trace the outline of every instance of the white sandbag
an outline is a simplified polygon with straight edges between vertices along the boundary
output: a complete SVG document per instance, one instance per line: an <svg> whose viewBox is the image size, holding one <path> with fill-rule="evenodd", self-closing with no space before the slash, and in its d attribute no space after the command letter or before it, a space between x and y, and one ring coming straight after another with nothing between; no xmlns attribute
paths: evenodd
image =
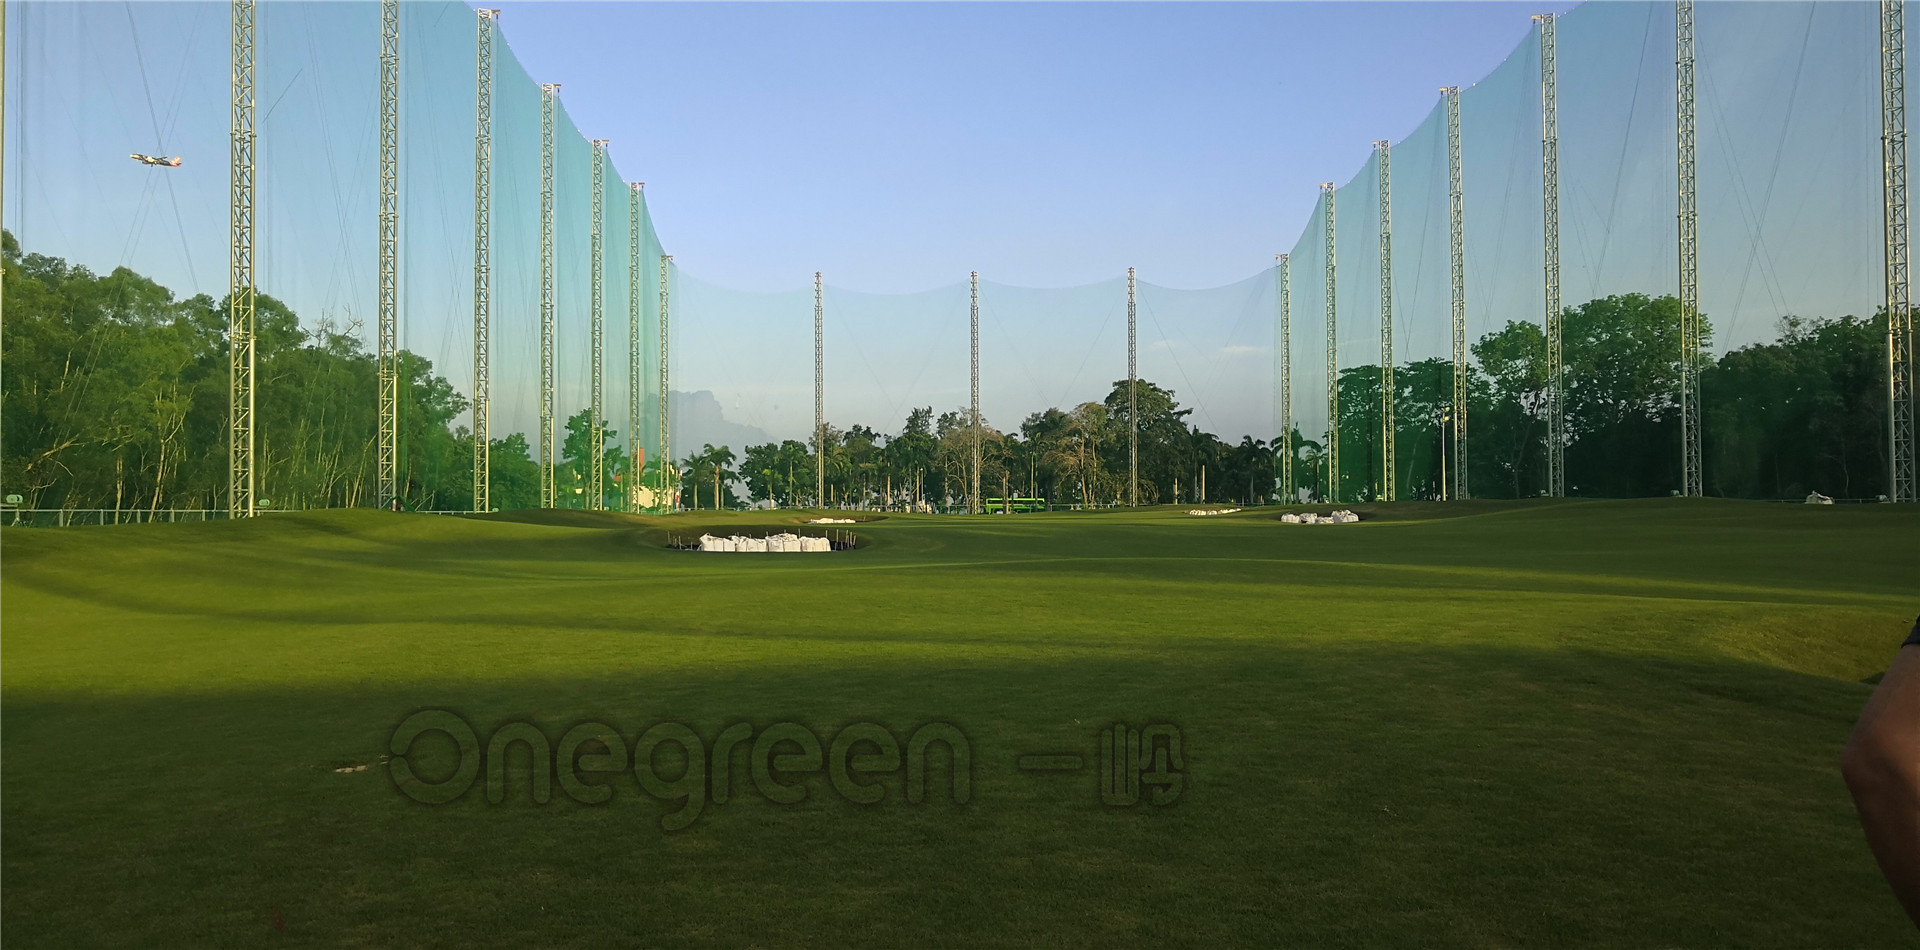
<svg viewBox="0 0 1920 950"><path fill-rule="evenodd" d="M766 539L768 553L800 553L799 537L790 533L783 533L770 536Z"/></svg>
<svg viewBox="0 0 1920 950"><path fill-rule="evenodd" d="M768 553L769 547L766 539L758 538L741 537L735 539L737 551L745 553Z"/></svg>
<svg viewBox="0 0 1920 950"><path fill-rule="evenodd" d="M801 551L806 553L827 552L831 551L831 542L826 538L800 537Z"/></svg>

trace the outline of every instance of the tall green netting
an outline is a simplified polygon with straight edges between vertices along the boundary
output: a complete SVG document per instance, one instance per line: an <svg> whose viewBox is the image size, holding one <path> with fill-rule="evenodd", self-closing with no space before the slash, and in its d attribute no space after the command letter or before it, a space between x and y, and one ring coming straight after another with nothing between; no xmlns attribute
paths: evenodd
<svg viewBox="0 0 1920 950"><path fill-rule="evenodd" d="M381 5L374 2L290 2L257 5L255 243L262 349L257 428L259 494L282 507L372 503L377 413L372 361L379 316L380 86ZM7 226L28 252L56 256L103 274L124 266L170 289L177 300L207 294L201 310L224 326L218 306L227 293L230 5L210 3L24 3L9 8ZM399 450L403 495L410 504L457 509L471 505L475 324L476 11L462 3L421 0L400 5L397 206L397 338L404 355ZM526 458L539 447L541 91L516 61L501 29L493 52L490 433L496 445L496 503L528 504ZM657 455L659 243L642 199L631 216L629 187L610 154L604 168L603 421L612 430L609 504L622 504L623 471L635 447ZM590 404L592 145L560 105L555 138L556 442L564 448L567 420ZM223 411L195 437L194 504L217 508L225 491ZM128 153L182 158L178 168L140 165ZM636 389L642 426L630 425ZM629 385L636 353L640 385Z"/></svg>
<svg viewBox="0 0 1920 950"><path fill-rule="evenodd" d="M578 434L587 431L573 420L589 408L590 300L590 189L591 163L590 148L562 107L556 119L555 198L555 427L556 454L563 460L583 457ZM571 480L563 474L557 482L562 507L585 507L577 499L584 493L583 472L574 467Z"/></svg>
<svg viewBox="0 0 1920 950"><path fill-rule="evenodd" d="M1231 442L1246 437L1268 440L1275 431L1271 407L1260 396L1273 391L1273 316L1277 303L1277 286L1271 273L1263 272L1230 285L1202 290L1175 289L1140 281L1138 293L1138 370L1140 377L1175 393L1181 406L1193 410L1188 422ZM1102 350L1103 384L1124 378L1124 338L1105 342Z"/></svg>
<svg viewBox="0 0 1920 950"><path fill-rule="evenodd" d="M175 307L214 319L227 287L228 5L29 2L9 6L5 225L25 249L106 274L123 265L173 291ZM1877 17L1873 5L1784 2L1697 5L1700 293L1714 355L1775 339L1787 318L1873 317L1882 299ZM260 493L288 506L373 503L380 132L379 3L287 1L258 6L257 268L265 335L298 324L305 342L283 343L260 378ZM409 503L454 509L470 502L474 325L475 10L447 0L417 0L401 7L399 344L412 358L400 446ZM1556 21L1561 301L1569 309L1621 294L1672 295L1677 285L1673 4L1622 2L1581 5ZM1544 321L1540 46L1537 26L1485 77L1432 76L1432 86L1459 82L1467 336L1477 377L1467 443L1477 495L1532 494L1542 489L1538 407L1500 416L1494 368L1535 341ZM1323 200L1304 222L1273 222L1289 259L1292 424L1306 440L1295 469L1305 491L1354 501L1382 490L1379 164L1325 173L1336 181L1340 485L1323 485L1328 434ZM813 437L813 288L746 294L699 280L699 260L672 274L673 459L716 446ZM498 25L492 96L491 409L496 507L537 503L541 368L541 88L512 55L512 16ZM1451 378L1452 344L1446 113L1439 95L1416 127L1379 130L1391 143L1396 482L1401 498L1435 494ZM1140 377L1174 392L1192 423L1234 441L1279 436L1278 274L1267 269L1226 287L1175 291L1142 267L1137 294ZM828 423L897 433L912 409L959 413L969 405L968 287L962 261L951 284L916 294L870 294L828 283L823 294ZM1012 433L1037 411L1105 400L1125 372L1125 279L1085 286L1038 290L980 281L980 401L986 424ZM658 462L660 240L614 159L627 143L613 142L603 174L603 424L612 431L614 504L636 447ZM569 463L566 422L590 405L592 136L556 101L554 182L555 446ZM144 505L220 507L225 490L223 413L211 410L181 441L117 457L154 472ZM1662 420L1633 438L1675 447L1671 466L1615 478L1595 419L1606 410L1576 391L1569 449L1569 492L1658 493L1678 481L1678 431ZM1741 401L1716 403L1708 376L1707 490L1758 492L1759 480L1719 483L1755 410ZM61 461L70 472L114 469L106 437ZM124 397L74 394L70 419L107 418ZM1656 403L1671 374L1656 363L1638 386ZM136 164L128 152L182 157L178 168ZM1641 327L1646 348L1676 347L1667 329ZM218 404L218 365L194 396ZM77 479L31 490L83 495ZM85 492L126 491L100 475ZM1882 491L1874 473L1847 492ZM563 475L562 504L584 500ZM42 411L8 404L11 422ZM1574 340L1568 360L1591 358Z"/></svg>
<svg viewBox="0 0 1920 950"><path fill-rule="evenodd" d="M660 269L659 264L663 251L646 206L644 191L637 197L638 234L638 304L622 312L637 320L637 325L622 321L623 334L630 333L639 340L639 376L637 380L628 379L629 393L620 403L628 407L629 418L637 416L640 425L637 432L629 421L626 440L630 453L636 446L642 451L641 462L647 466L657 466L672 457L659 442L660 409ZM632 245L628 245L621 255L626 262ZM622 232L630 240L634 235L623 226ZM637 402L629 402L633 390L637 390ZM621 360L624 378L626 360Z"/></svg>
<svg viewBox="0 0 1920 950"><path fill-rule="evenodd" d="M401 7L400 104L401 347L424 361L470 404L473 393L474 234L473 193L475 117L475 16L465 4L451 2L413 3ZM465 422L468 414L430 398L402 399L401 446L403 465L417 485L408 494L436 507L464 509L472 506L472 457L470 447L432 436L445 429L444 414ZM424 488L447 485L428 502Z"/></svg>
<svg viewBox="0 0 1920 950"><path fill-rule="evenodd" d="M58 257L103 275L122 265L153 279L183 298L199 293L223 296L226 285L228 83L226 6L202 3L14 3L7 10L5 225L26 252ZM131 153L183 157L179 168L146 167L128 158Z"/></svg>
<svg viewBox="0 0 1920 950"><path fill-rule="evenodd" d="M490 423L497 439L519 435L527 452L538 462L541 386L541 182L542 178L541 89L512 56L497 56L494 67L492 146L492 224L493 325L491 355L493 404ZM511 24L502 22L501 35L510 35Z"/></svg>
<svg viewBox="0 0 1920 950"><path fill-rule="evenodd" d="M7 282L7 319L1 327L0 485L30 508L207 509L225 506L224 428L203 429L190 409L203 399L223 407L225 391L194 385L195 350L179 346L123 347L121 338L136 336L171 345L174 319L207 314L225 294L227 279L227 20L225 7L203 4L14 3L7 9L5 228L23 255ZM130 153L182 161L178 167L136 164Z"/></svg>
<svg viewBox="0 0 1920 950"><path fill-rule="evenodd" d="M810 287L777 293L749 293L722 288L684 272L676 261L670 272L670 455L680 461L709 444L731 448L737 456L746 446L775 438L810 440L813 423L813 300Z"/></svg>
<svg viewBox="0 0 1920 950"><path fill-rule="evenodd" d="M1700 293L1712 354L1774 339L1786 318L1870 317L1881 301L1877 19L1871 4L1702 3L1696 9ZM1567 309L1617 294L1676 294L1678 279L1674 5L1667 3L1601 3L1582 5L1556 22L1560 294ZM1460 107L1467 339L1498 360L1510 327L1544 325L1541 34L1537 26L1499 67L1462 90ZM1391 148L1397 473L1401 498L1435 492L1441 435L1437 417L1450 397L1451 299L1446 118L1443 102ZM1340 498L1372 497L1381 490L1379 170L1377 152L1337 191L1338 364L1341 370ZM1290 251L1293 416L1304 437L1325 443L1324 206L1321 202ZM1543 487L1538 470L1545 434L1532 422L1481 416L1470 425L1468 446L1486 494L1531 494ZM1579 492L1583 475L1601 491L1649 492L1680 481L1678 428L1643 433L1673 444L1671 472L1644 473L1632 483L1609 476L1595 420L1607 407L1583 404L1570 411L1570 491ZM1732 405L1704 427L1711 489L1716 430L1744 410ZM1633 384L1648 392L1673 387L1678 349L1671 366ZM1654 327L1639 342L1651 348L1677 347L1676 328ZM1578 340L1568 359L1584 359Z"/></svg>
<svg viewBox="0 0 1920 950"><path fill-rule="evenodd" d="M710 442L742 449L741 440L809 440L813 429L813 294L810 287L772 294L727 291L675 269L673 300L673 389L688 405L674 407L675 458ZM854 425L896 434L912 410L963 414L971 405L970 287L960 282L916 294L873 294L826 284L822 292L824 400L827 423L841 430ZM996 431L1018 433L1030 414L1105 400L1126 375L1126 282L1118 278L1096 284L1065 288L1022 288L983 279L978 283L980 402L983 423ZM1270 326L1274 290L1267 274L1220 289L1189 291L1138 283L1137 316L1140 376L1175 393L1197 424L1264 436L1271 419L1263 394L1271 391Z"/></svg>
<svg viewBox="0 0 1920 950"><path fill-rule="evenodd" d="M1081 403L1104 401L1114 380L1125 377L1125 282L1123 277L1078 287L1041 289L1013 287L983 280L981 284L981 409L985 423L1001 431L1017 432L1026 415L1049 408L1068 410ZM960 356L966 357L967 313L960 311ZM962 362L957 379L963 401L967 395L967 366Z"/></svg>
<svg viewBox="0 0 1920 950"><path fill-rule="evenodd" d="M1274 402L1275 434L1285 436L1289 423L1278 386L1281 378L1290 378L1291 427L1305 443L1296 452L1296 484L1318 496L1325 497L1322 454L1327 443L1328 421L1326 393L1325 327L1326 319L1324 227L1327 203L1323 197L1316 202L1301 237L1287 253L1286 272L1287 307L1284 319L1290 330L1286 355L1290 364L1290 376L1280 364L1283 353L1279 344L1280 318L1276 318L1275 370L1276 390ZM1284 277L1276 272L1274 279L1277 286Z"/></svg>
<svg viewBox="0 0 1920 950"><path fill-rule="evenodd" d="M830 423L842 428L857 424L888 434L899 432L910 410L930 407L936 415L969 405L969 291L965 281L917 294L872 294L826 285L824 289L824 362L829 375L824 407ZM983 362L992 347L1006 344L988 331L987 307L983 301L982 332ZM987 413L984 392L982 417L988 424L1017 425L1019 420Z"/></svg>

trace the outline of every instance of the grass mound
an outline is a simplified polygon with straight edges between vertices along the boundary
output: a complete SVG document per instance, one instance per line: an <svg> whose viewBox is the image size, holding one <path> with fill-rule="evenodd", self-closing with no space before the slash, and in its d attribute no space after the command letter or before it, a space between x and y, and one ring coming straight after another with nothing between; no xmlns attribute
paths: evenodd
<svg viewBox="0 0 1920 950"><path fill-rule="evenodd" d="M859 558L698 558L663 549L669 532L791 527L792 512L708 513L669 518L547 513L467 518L356 511L273 514L244 523L5 530L0 588L0 869L8 888L0 919L11 945L1057 945L1218 944L1889 945L1911 938L1861 839L1834 762L1853 717L1920 606L1920 511L1889 506L1791 506L1676 500L1354 507L1366 520L1338 531L1289 530L1266 509L1195 519L1182 508L967 518L899 515L857 526L872 542ZM501 803L490 803L485 778L450 804L424 805L401 794L386 756L395 725L424 707L456 711L480 736L522 721L556 744L574 724L605 723L628 749L655 723L682 723L709 748L731 724L804 726L825 745L851 723L878 723L901 741L929 722L952 723L970 743L970 798L908 801L904 772L875 774L883 800L858 804L817 771L776 774L807 793L790 805L753 793L745 746L731 759L734 795L673 832L661 820L685 806L646 792L631 771L596 777L612 800L582 805L555 781L546 804L534 804L524 745L509 753ZM1103 728L1177 725L1187 781L1173 804L1104 805L1093 772ZM1079 772L1024 771L1021 755L1082 755ZM451 768L451 750L422 739L422 769ZM661 781L680 773L672 746L656 754Z"/></svg>

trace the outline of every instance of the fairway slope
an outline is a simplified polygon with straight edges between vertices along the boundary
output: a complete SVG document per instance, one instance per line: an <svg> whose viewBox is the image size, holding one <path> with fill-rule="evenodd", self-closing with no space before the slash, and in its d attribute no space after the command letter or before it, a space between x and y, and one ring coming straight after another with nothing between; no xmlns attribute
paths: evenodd
<svg viewBox="0 0 1920 950"><path fill-rule="evenodd" d="M0 858L8 889L0 920L11 946L1040 945L1892 945L1912 936L1867 853L1834 763L1854 716L1920 604L1916 514L1890 506L1792 506L1660 500L1364 507L1357 526L1285 526L1270 508L1201 519L1175 509L968 518L902 515L856 525L866 549L798 558L704 555L664 547L675 531L791 527L798 512L433 516L367 511L281 513L242 522L0 532L0 716L5 717ZM882 800L856 804L824 773L772 773L806 795L782 805L760 793L737 746L725 804L702 782L697 818L670 831L661 822L692 804L647 793L630 770L592 778L612 800L583 805L556 780L546 804L534 804L524 744L509 755L498 805L484 776L450 804L422 805L396 787L389 742L397 723L424 708L452 710L485 742L501 726L527 722L552 744L579 723L605 723L628 749L656 723L682 723L708 749L729 725L796 724L823 743L863 721L906 741L929 723L951 724L969 744L969 794L956 804L945 752L933 758L925 800L910 804L905 772L875 773ZM1177 726L1186 782L1171 804L1105 805L1094 774L1103 728ZM411 751L431 782L450 774L453 748L429 734ZM1023 771L1020 755L1081 755L1079 772ZM660 776L678 775L679 752L659 751Z"/></svg>

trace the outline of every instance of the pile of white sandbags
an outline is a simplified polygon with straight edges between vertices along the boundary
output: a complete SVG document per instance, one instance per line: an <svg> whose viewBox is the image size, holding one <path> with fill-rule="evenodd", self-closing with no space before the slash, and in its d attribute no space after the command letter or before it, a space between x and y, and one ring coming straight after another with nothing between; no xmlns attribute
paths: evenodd
<svg viewBox="0 0 1920 950"><path fill-rule="evenodd" d="M1229 514L1242 510L1237 508L1229 508L1225 509L1193 509L1187 513L1193 516L1209 516Z"/></svg>
<svg viewBox="0 0 1920 950"><path fill-rule="evenodd" d="M821 517L822 518L810 519L806 523L811 524L852 524L856 523L856 519L850 518L843 518Z"/></svg>
<svg viewBox="0 0 1920 950"><path fill-rule="evenodd" d="M1283 523L1296 524L1337 524L1356 523L1360 520L1359 516L1349 510L1341 509L1326 515L1319 515L1311 512L1300 514L1294 514L1290 513L1282 515L1280 519Z"/></svg>
<svg viewBox="0 0 1920 950"><path fill-rule="evenodd" d="M807 537L786 533L760 538L754 538L742 536L721 537L702 535L699 540L699 550L705 552L748 553L814 553L831 551L831 541L826 538Z"/></svg>
<svg viewBox="0 0 1920 950"><path fill-rule="evenodd" d="M1830 505L1834 504L1834 500L1830 497L1814 491L1809 493L1804 504L1817 505Z"/></svg>

